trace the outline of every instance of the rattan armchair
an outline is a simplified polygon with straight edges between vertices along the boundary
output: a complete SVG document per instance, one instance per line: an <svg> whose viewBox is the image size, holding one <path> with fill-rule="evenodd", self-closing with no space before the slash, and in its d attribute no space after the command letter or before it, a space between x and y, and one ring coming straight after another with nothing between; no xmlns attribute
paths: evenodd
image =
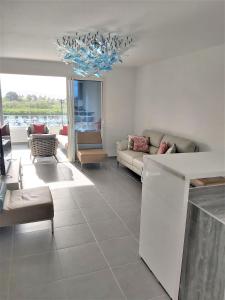
<svg viewBox="0 0 225 300"><path fill-rule="evenodd" d="M36 157L54 157L58 163L57 155L56 157L58 145L58 141L55 134L32 134L30 140L31 156L33 156L33 163Z"/></svg>

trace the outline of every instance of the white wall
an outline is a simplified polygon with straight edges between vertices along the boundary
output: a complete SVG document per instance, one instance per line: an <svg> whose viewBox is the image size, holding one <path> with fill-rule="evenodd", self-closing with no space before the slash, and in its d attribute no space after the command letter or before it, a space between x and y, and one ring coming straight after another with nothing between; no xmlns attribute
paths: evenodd
<svg viewBox="0 0 225 300"><path fill-rule="evenodd" d="M108 73L104 79L103 86L103 108L104 130L104 145L110 157L116 155L116 149L115 142L120 139L126 137L129 133L133 132L134 98L135 100L135 79L136 69L129 67L116 67L112 72ZM6 59L0 58L0 73L22 74L35 75L60 76L65 76L69 77L73 75L70 67L62 63L51 62L13 59ZM23 133L23 139L25 136Z"/></svg>
<svg viewBox="0 0 225 300"><path fill-rule="evenodd" d="M132 133L134 129L134 106L135 94L136 74L135 69L129 68L118 68L111 72L108 73L104 82L103 89L103 97L104 101L103 105L104 125L104 138L106 149L110 155L116 155L115 143L120 139L126 138L128 134Z"/></svg>
<svg viewBox="0 0 225 300"><path fill-rule="evenodd" d="M137 86L136 93L134 127L136 133L140 133L146 128L152 128L159 129L192 139L200 145L200 150L223 149L225 144L225 118L224 114L225 110L224 97L224 45L206 49L183 56L173 58L139 68L137 74Z"/></svg>

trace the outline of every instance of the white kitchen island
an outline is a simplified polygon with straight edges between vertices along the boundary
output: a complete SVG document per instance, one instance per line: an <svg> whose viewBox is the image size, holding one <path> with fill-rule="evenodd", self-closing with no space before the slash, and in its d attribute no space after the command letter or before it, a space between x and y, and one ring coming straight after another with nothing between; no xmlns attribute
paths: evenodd
<svg viewBox="0 0 225 300"><path fill-rule="evenodd" d="M189 153L169 155L148 155L144 156L143 186L142 191L142 203L140 233L140 244L139 253L159 281L173 300L178 300L182 261L187 212L191 179L225 176L225 157L224 153L218 152L206 152L204 153Z"/></svg>

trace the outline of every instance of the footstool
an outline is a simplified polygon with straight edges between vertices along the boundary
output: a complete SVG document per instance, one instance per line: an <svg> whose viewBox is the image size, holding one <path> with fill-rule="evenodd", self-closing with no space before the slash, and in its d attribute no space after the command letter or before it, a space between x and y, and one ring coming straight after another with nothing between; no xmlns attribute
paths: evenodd
<svg viewBox="0 0 225 300"><path fill-rule="evenodd" d="M47 220L51 220L52 230L52 234L54 234L54 225L53 221L54 215L54 209L52 196L49 187L45 186L46 187L41 187L26 189L9 191L9 190L6 191L4 199L4 202L0 211L0 227L26 223L42 221Z"/></svg>

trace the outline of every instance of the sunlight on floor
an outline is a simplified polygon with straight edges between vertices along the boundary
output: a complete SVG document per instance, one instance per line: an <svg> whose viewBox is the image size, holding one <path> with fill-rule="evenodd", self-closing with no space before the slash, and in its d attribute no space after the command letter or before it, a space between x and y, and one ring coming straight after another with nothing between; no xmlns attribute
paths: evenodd
<svg viewBox="0 0 225 300"><path fill-rule="evenodd" d="M15 145L13 151L13 158L20 158L23 166L23 176L24 188L39 187L37 186L49 185L51 188L56 189L68 187L92 186L95 184L74 165L69 162L67 158L65 153L60 149L58 149L57 156L59 163L56 162L55 158L38 158L33 164L30 155L30 150L25 143L22 145Z"/></svg>

